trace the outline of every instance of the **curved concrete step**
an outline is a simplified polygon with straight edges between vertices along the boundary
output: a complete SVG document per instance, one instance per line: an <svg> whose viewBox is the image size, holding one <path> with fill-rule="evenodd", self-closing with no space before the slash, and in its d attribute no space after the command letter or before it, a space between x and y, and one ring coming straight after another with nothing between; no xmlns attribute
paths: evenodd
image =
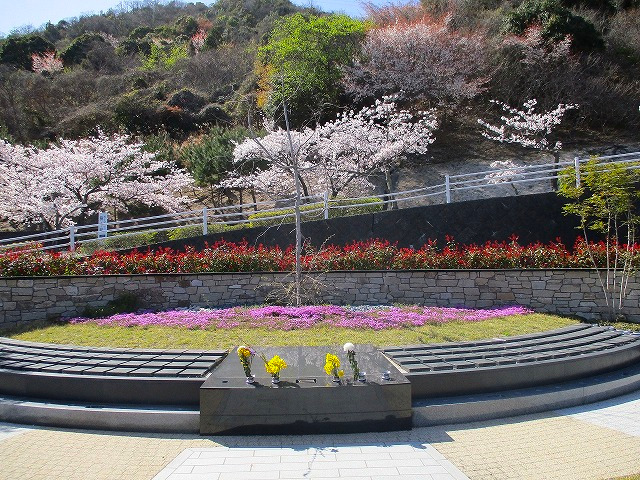
<svg viewBox="0 0 640 480"><path fill-rule="evenodd" d="M413 402L413 426L417 427L478 421L538 413L596 402L620 396L640 389L640 363L615 372L549 386L485 394L428 399ZM101 405L77 403L67 404L4 396L0 398L0 417L3 421L22 424L85 429L171 433L198 433L200 428L200 413L198 408L158 406L139 407L123 405Z"/></svg>
<svg viewBox="0 0 640 480"><path fill-rule="evenodd" d="M640 361L640 336L615 330L610 327L578 325L551 331L522 336L467 342L443 344L431 344L383 348L384 352L411 382L413 399L417 399L481 393L546 385L591 376L626 367Z"/></svg>
<svg viewBox="0 0 640 480"><path fill-rule="evenodd" d="M198 407L164 406L100 405L85 403L62 403L42 401L18 397L0 396L0 417L2 421L21 424L71 428L116 431L124 431L170 433L199 433L200 413Z"/></svg>
<svg viewBox="0 0 640 480"><path fill-rule="evenodd" d="M471 422L522 415L538 413L597 402L640 390L640 363L612 372L572 381L545 386L481 394L433 398L413 401L413 423L414 427Z"/></svg>
<svg viewBox="0 0 640 480"><path fill-rule="evenodd" d="M226 356L227 351L206 351L99 348L27 342L0 337L0 395L4 395L76 402L94 402L114 404L124 403L129 404L198 405L200 387L208 375Z"/></svg>

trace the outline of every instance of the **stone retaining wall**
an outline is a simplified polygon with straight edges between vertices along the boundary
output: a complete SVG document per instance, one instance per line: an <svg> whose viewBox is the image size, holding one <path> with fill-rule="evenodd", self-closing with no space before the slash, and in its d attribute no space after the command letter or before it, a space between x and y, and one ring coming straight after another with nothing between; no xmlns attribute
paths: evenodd
<svg viewBox="0 0 640 480"><path fill-rule="evenodd" d="M592 270L435 270L431 271L388 271L334 272L314 274L308 282L315 293L315 302L333 304L365 304L400 303L481 308L516 304L526 306L540 312L578 315L587 318L599 318L608 312L596 272ZM226 274L183 274L8 278L0 278L0 328L27 324L34 321L79 315L88 306L99 307L127 292L137 294L141 308L160 309L191 306L214 307L264 303L268 294L276 295L291 279L290 275L279 273L230 273ZM640 321L640 280L637 276L630 283L625 312L631 321Z"/></svg>

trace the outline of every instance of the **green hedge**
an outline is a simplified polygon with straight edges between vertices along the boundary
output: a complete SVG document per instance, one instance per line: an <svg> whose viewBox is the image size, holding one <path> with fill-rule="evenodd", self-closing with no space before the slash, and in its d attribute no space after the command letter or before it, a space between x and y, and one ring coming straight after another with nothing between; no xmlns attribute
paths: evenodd
<svg viewBox="0 0 640 480"><path fill-rule="evenodd" d="M295 223L294 208L286 208L265 212L259 212L249 215L248 219L250 220L248 228ZM303 205L300 207L301 213L301 221L306 221L317 220L325 217L321 205L315 204L313 205ZM269 218L276 216L281 216L284 215L288 215L287 217L277 218Z"/></svg>
<svg viewBox="0 0 640 480"><path fill-rule="evenodd" d="M368 204L361 206L357 206L346 208L338 208L330 209L330 213L329 217L333 218L345 216L361 215L378 212L384 209L383 201L377 197L370 197L354 200L334 199L329 201L330 207Z"/></svg>
<svg viewBox="0 0 640 480"><path fill-rule="evenodd" d="M121 250L143 246L150 245L168 240L168 236L166 232L143 231L136 233L128 234L128 235L116 233L104 239L99 239L79 242L78 253L89 255L100 250Z"/></svg>
<svg viewBox="0 0 640 480"><path fill-rule="evenodd" d="M329 212L329 218L334 218L346 216L369 214L383 210L384 205L381 199L377 197L369 197L355 200L335 199L329 200L330 209ZM283 224L294 223L294 208L286 208L267 212L259 212L249 216L249 228L253 227L270 226ZM301 206L301 217L302 221L318 220L324 218L324 213L321 205L315 204ZM360 205L346 208L331 208L341 206L348 206L350 205ZM269 217L277 216L290 215L286 217L269 219Z"/></svg>

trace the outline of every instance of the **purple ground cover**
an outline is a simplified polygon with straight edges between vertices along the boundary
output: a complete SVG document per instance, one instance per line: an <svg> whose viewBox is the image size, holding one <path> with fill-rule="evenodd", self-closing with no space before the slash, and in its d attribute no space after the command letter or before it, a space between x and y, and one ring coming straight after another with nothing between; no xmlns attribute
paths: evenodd
<svg viewBox="0 0 640 480"><path fill-rule="evenodd" d="M513 306L482 310L474 309L439 307L406 306L402 307L354 308L335 306L311 306L295 307L268 306L252 308L242 308L186 310L176 310L152 313L147 312L119 314L100 319L74 318L69 321L73 324L84 323L93 323L104 326L141 327L160 326L207 329L205 328L229 329L237 327L258 327L285 330L304 329L319 325L348 328L380 330L454 321L475 322L491 318L532 313L532 311L520 306Z"/></svg>

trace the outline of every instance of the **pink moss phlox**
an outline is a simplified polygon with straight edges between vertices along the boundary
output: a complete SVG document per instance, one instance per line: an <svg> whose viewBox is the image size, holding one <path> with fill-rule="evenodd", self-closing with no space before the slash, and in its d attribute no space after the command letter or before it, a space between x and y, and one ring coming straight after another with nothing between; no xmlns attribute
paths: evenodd
<svg viewBox="0 0 640 480"><path fill-rule="evenodd" d="M212 310L174 310L155 313L148 312L119 314L100 319L74 318L69 321L73 324L92 323L102 326L137 327L179 327L193 329L204 329L208 328L229 329L240 327L265 328L283 330L307 329L317 325L323 325L343 328L380 330L454 321L475 322L491 318L534 313L530 310L520 306L501 307L485 310L444 307L395 307L355 311L351 309L337 306L315 306L293 307L269 306L254 308L235 308Z"/></svg>

